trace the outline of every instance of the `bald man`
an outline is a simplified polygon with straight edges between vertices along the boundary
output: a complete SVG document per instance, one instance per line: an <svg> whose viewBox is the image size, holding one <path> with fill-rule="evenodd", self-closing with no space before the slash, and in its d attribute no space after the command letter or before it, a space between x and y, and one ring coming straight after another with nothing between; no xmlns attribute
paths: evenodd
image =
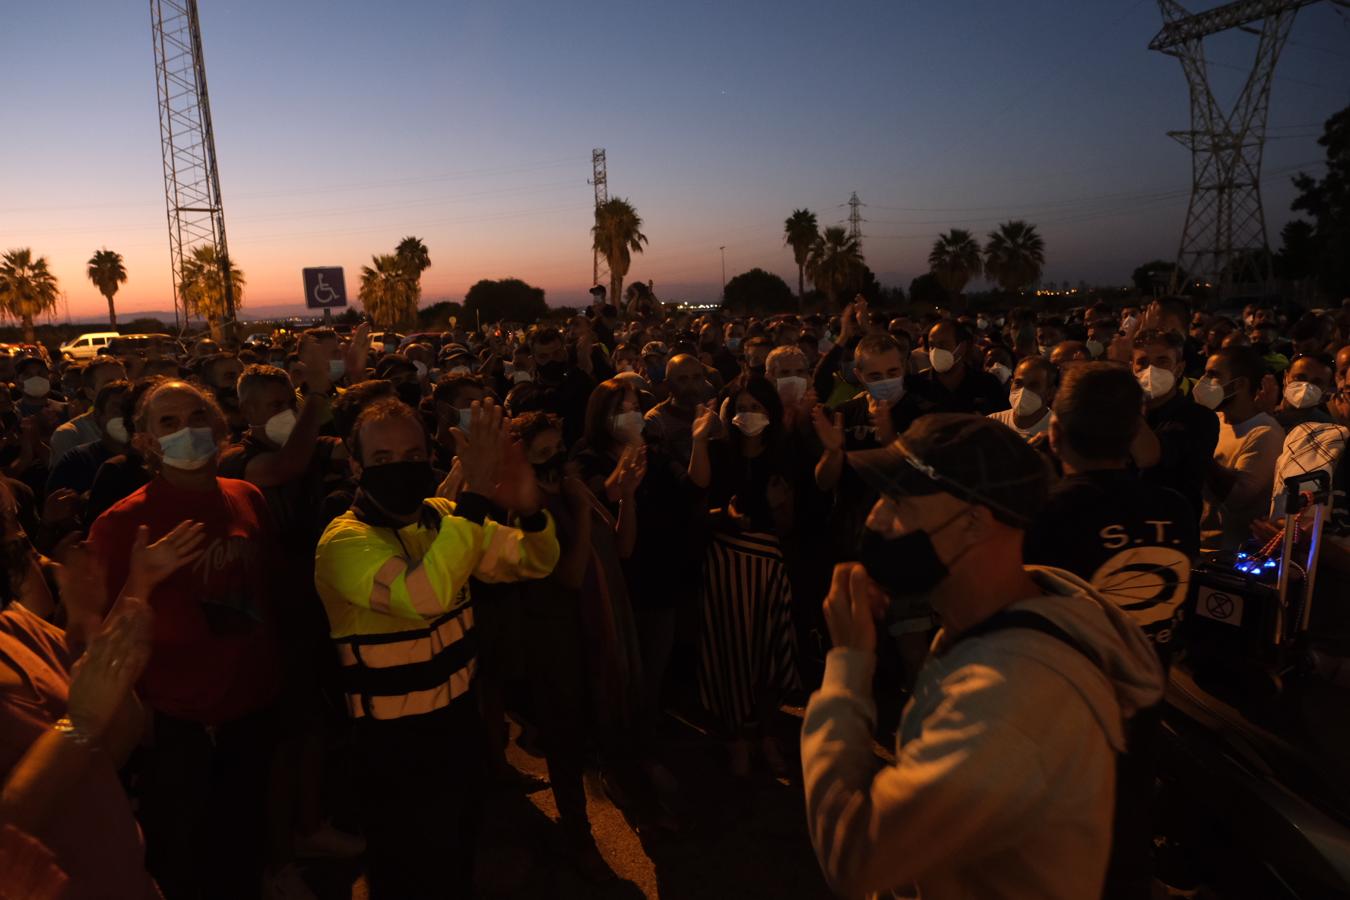
<svg viewBox="0 0 1350 900"><path fill-rule="evenodd" d="M1024 359L1018 364L1010 381L1009 409L990 414L990 418L1010 427L1026 440L1049 431L1051 407L1055 397L1059 374L1057 367L1044 357L1032 356Z"/></svg>
<svg viewBox="0 0 1350 900"><path fill-rule="evenodd" d="M711 392L707 369L697 358L688 354L678 354L670 359L666 371L666 384L670 392L669 397L648 411L645 417L644 433L648 442L660 448L674 464L687 468L693 447L692 427L700 403L710 398Z"/></svg>

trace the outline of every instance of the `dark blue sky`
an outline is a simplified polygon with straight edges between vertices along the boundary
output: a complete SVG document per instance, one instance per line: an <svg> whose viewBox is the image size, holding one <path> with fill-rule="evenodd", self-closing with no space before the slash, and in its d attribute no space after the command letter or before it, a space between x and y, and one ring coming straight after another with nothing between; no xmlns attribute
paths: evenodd
<svg viewBox="0 0 1350 900"><path fill-rule="evenodd" d="M298 292L300 266L334 263L354 270L410 232L426 239L434 264L425 277L427 298L458 297L477 278L515 275L544 286L554 303L577 301L589 283L590 149L607 148L611 194L630 198L644 218L651 247L630 272L668 297L711 298L720 288L719 245L725 245L728 275L759 265L796 281L790 252L781 247L782 221L794 207L808 206L828 225L843 219L851 190L865 202L864 251L883 281L905 283L922 271L933 237L953 225L984 233L999 220L1018 215L1038 224L1047 241L1046 279L1123 284L1136 263L1175 252L1190 182L1189 154L1164 132L1188 126L1187 89L1178 62L1146 49L1161 20L1151 0L986 2L498 2L200 1L231 250L248 277L250 305L290 302ZM11 121L0 185L0 246L27 245L51 257L76 312L102 303L79 267L102 244L125 253L132 278L123 292L128 308L167 308L168 269L148 11L144 0L50 1L7 8L0 63ZM1300 11L1276 76L1264 170L1273 174L1323 157L1314 140L1325 118L1350 102L1350 25L1328 3ZM1236 94L1256 41L1239 33L1211 41L1212 74L1227 98ZM1269 231L1276 242L1292 195L1287 176L1272 175L1264 185Z"/></svg>

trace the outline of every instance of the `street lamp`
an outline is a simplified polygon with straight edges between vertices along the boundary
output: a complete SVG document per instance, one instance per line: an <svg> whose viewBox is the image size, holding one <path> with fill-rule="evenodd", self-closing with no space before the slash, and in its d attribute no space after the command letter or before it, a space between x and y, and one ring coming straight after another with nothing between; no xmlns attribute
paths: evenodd
<svg viewBox="0 0 1350 900"><path fill-rule="evenodd" d="M723 245L718 247L721 254L721 264L722 288L721 299L725 302L726 273L725 275L725 246Z"/></svg>

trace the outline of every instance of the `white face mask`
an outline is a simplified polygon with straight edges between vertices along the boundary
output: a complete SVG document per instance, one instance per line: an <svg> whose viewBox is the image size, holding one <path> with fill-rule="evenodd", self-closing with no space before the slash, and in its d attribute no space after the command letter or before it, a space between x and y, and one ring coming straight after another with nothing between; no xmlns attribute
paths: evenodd
<svg viewBox="0 0 1350 900"><path fill-rule="evenodd" d="M122 444L128 443L130 438L123 417L118 416L108 420L105 425L105 432L115 441Z"/></svg>
<svg viewBox="0 0 1350 900"><path fill-rule="evenodd" d="M1165 396L1175 385L1176 381L1174 373L1167 369L1154 366L1150 366L1138 375L1137 380L1150 401Z"/></svg>
<svg viewBox="0 0 1350 900"><path fill-rule="evenodd" d="M471 374L471 370L468 366L459 365L454 367L449 370L448 374L453 375L466 375Z"/></svg>
<svg viewBox="0 0 1350 900"><path fill-rule="evenodd" d="M988 329L990 324L988 320L983 318L978 318L976 324L978 329L982 331Z"/></svg>
<svg viewBox="0 0 1350 900"><path fill-rule="evenodd" d="M47 396L51 388L51 384L48 378L40 376L31 376L23 381L23 387L24 393L31 397L38 398Z"/></svg>
<svg viewBox="0 0 1350 900"><path fill-rule="evenodd" d="M1095 359L1100 358L1103 354L1105 350L1105 346L1099 341L1090 339L1086 341L1086 346L1091 357Z"/></svg>
<svg viewBox="0 0 1350 900"><path fill-rule="evenodd" d="M1000 363L996 363L987 370L991 373L998 379L1000 383L1005 384L1010 380L1013 371L1006 365Z"/></svg>
<svg viewBox="0 0 1350 900"><path fill-rule="evenodd" d="M1319 386L1306 382L1292 382L1285 387L1284 394L1285 401L1292 407L1299 409L1306 409L1318 406L1323 396L1323 391Z"/></svg>
<svg viewBox="0 0 1350 900"><path fill-rule="evenodd" d="M199 469L211 462L216 456L218 449L213 430L208 427L185 427L173 433L158 438L164 465L172 468L189 471Z"/></svg>
<svg viewBox="0 0 1350 900"><path fill-rule="evenodd" d="M265 423L264 430L266 437L274 443L280 445L285 445L296 424L298 417L294 410L288 409L274 415Z"/></svg>
<svg viewBox="0 0 1350 900"><path fill-rule="evenodd" d="M787 376L789 377L778 378L776 382L777 388L780 398L786 406L797 402L804 396L807 386L807 381L804 377L796 376Z"/></svg>
<svg viewBox="0 0 1350 900"><path fill-rule="evenodd" d="M426 380L429 370L426 364L420 361L414 361L414 366L416 370L419 380Z"/></svg>
<svg viewBox="0 0 1350 900"><path fill-rule="evenodd" d="M512 382L518 384L521 383L530 382L534 379L529 371L521 369L513 372L512 377Z"/></svg>
<svg viewBox="0 0 1350 900"><path fill-rule="evenodd" d="M1040 410L1043 405L1043 400L1038 394L1023 388L1018 388L1010 392L1009 401L1015 415L1028 416Z"/></svg>
<svg viewBox="0 0 1350 900"><path fill-rule="evenodd" d="M929 361L933 370L940 374L950 371L956 363L958 357L954 353L943 348L934 348L929 351Z"/></svg>
<svg viewBox="0 0 1350 900"><path fill-rule="evenodd" d="M1192 395L1196 402L1209 409L1214 410L1218 408L1226 398L1226 386L1213 379L1206 378L1197 382L1192 389Z"/></svg>
<svg viewBox="0 0 1350 900"><path fill-rule="evenodd" d="M614 436L625 442L635 442L640 438L645 427L645 421L642 413L635 411L629 411L614 416L611 421L611 429Z"/></svg>
<svg viewBox="0 0 1350 900"><path fill-rule="evenodd" d="M765 430L770 423L769 417L763 413L753 412L742 412L736 414L732 420L732 424L745 435L749 437L757 436Z"/></svg>

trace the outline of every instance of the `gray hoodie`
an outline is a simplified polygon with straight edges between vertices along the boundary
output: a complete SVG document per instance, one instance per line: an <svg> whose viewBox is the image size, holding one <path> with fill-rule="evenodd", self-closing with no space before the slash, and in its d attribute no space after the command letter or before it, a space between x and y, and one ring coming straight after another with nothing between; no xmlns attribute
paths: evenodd
<svg viewBox="0 0 1350 900"><path fill-rule="evenodd" d="M870 745L875 708L870 694L875 655L842 647L829 652L823 684L808 703L803 727L802 752L809 831L827 879L843 897L879 895L916 884L924 900L1011 898L1078 900L1099 898L1110 850L1117 752L1125 749L1124 718L1161 700L1164 676L1155 653L1140 629L1122 612L1076 576L1058 569L1027 567L1047 594L1011 605L1046 617L1100 657L1101 668L1061 640L1027 628L997 631L960 641L944 654L945 635L939 632L901 723L895 764L878 770Z"/></svg>

